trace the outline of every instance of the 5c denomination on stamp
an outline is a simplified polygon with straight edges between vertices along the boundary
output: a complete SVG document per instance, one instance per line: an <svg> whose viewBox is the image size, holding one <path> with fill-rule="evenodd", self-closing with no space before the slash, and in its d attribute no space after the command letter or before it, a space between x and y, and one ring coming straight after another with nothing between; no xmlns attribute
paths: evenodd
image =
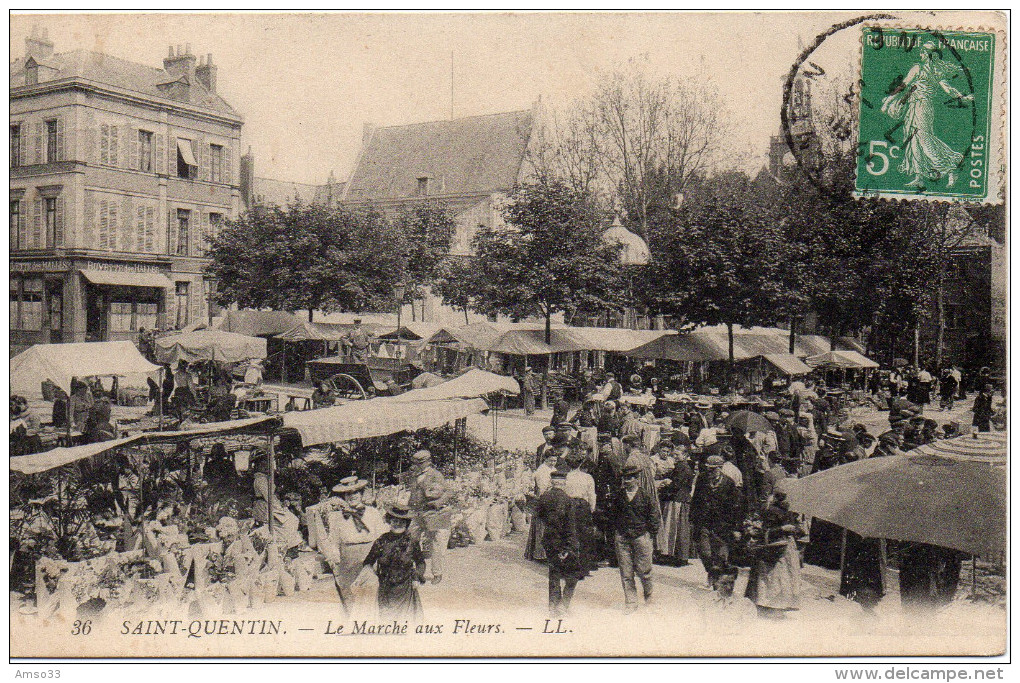
<svg viewBox="0 0 1020 683"><path fill-rule="evenodd" d="M939 30L930 28L892 28L885 26L863 26L856 186L857 196L990 203L1000 202L996 149L1000 140L997 72L1002 36L992 32Z"/></svg>

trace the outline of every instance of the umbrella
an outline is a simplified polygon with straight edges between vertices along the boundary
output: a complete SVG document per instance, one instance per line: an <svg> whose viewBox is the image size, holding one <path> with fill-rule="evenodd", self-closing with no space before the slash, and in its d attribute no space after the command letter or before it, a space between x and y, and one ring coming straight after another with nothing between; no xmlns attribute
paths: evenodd
<svg viewBox="0 0 1020 683"><path fill-rule="evenodd" d="M747 410L739 410L732 413L726 418L725 423L731 430L745 433L753 431L760 432L775 431L775 429L767 419L758 413Z"/></svg>
<svg viewBox="0 0 1020 683"><path fill-rule="evenodd" d="M1005 432L980 432L972 435L967 435L945 440L939 440L912 450L911 453L961 459L972 462L984 462L1004 465L1006 461L1007 439Z"/></svg>
<svg viewBox="0 0 1020 683"><path fill-rule="evenodd" d="M1007 473L1004 465L968 457L965 448L951 443L975 437L965 436L932 447L957 454L949 457L916 451L903 455L867 459L839 466L799 479L785 479L781 485L793 510L837 524L862 536L930 544L985 556L1003 551L1005 547L1007 519L1006 496ZM996 446L984 445L981 449L994 452ZM1002 440L1001 453L1006 448Z"/></svg>
<svg viewBox="0 0 1020 683"><path fill-rule="evenodd" d="M909 363L906 359L902 358L894 358L892 364L894 368L906 367Z"/></svg>

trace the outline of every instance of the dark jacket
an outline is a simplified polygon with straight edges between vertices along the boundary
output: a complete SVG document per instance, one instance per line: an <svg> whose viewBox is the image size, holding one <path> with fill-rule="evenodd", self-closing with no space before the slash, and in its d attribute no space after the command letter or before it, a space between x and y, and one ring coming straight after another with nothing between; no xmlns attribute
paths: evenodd
<svg viewBox="0 0 1020 683"><path fill-rule="evenodd" d="M678 459L674 468L669 477L670 483L660 489L660 495L663 502L690 503L691 499L691 488L694 478L694 472L688 463L682 460Z"/></svg>
<svg viewBox="0 0 1020 683"><path fill-rule="evenodd" d="M552 487L539 496L536 507L536 514L544 524L544 532L542 540L543 547L549 557L555 557L562 553L570 552L576 555L578 551L579 540L572 516L572 500L563 489Z"/></svg>
<svg viewBox="0 0 1020 683"><path fill-rule="evenodd" d="M626 538L635 539L647 533L653 536L657 535L661 522L659 508L643 488L638 487L633 497L629 500L626 493L623 489L618 491L614 501L612 519L615 532Z"/></svg>
<svg viewBox="0 0 1020 683"><path fill-rule="evenodd" d="M972 408L975 421L985 421L990 419L993 413L993 398L992 394L987 394L982 390L976 397Z"/></svg>
<svg viewBox="0 0 1020 683"><path fill-rule="evenodd" d="M706 528L720 534L735 531L740 526L740 495L735 483L726 476L721 476L715 484L711 483L708 473L702 473L698 478L692 499L690 519L693 529Z"/></svg>

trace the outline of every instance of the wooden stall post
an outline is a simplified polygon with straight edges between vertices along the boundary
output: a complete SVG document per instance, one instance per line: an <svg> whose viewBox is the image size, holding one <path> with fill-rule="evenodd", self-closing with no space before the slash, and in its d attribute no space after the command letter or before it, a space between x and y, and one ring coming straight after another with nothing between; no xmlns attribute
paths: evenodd
<svg viewBox="0 0 1020 683"><path fill-rule="evenodd" d="M274 435L271 431L267 436L268 446L268 499L267 503L268 517L268 524L271 540L273 537L274 525L273 516L273 503L275 496L275 442Z"/></svg>

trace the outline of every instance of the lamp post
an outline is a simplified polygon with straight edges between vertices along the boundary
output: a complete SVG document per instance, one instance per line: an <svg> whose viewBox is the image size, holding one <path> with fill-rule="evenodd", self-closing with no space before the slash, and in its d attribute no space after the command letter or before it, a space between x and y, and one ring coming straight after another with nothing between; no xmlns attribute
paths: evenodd
<svg viewBox="0 0 1020 683"><path fill-rule="evenodd" d="M401 317L403 301L406 291L406 284L401 281L394 285L393 292L397 307L397 347L396 352L399 368L401 356Z"/></svg>

